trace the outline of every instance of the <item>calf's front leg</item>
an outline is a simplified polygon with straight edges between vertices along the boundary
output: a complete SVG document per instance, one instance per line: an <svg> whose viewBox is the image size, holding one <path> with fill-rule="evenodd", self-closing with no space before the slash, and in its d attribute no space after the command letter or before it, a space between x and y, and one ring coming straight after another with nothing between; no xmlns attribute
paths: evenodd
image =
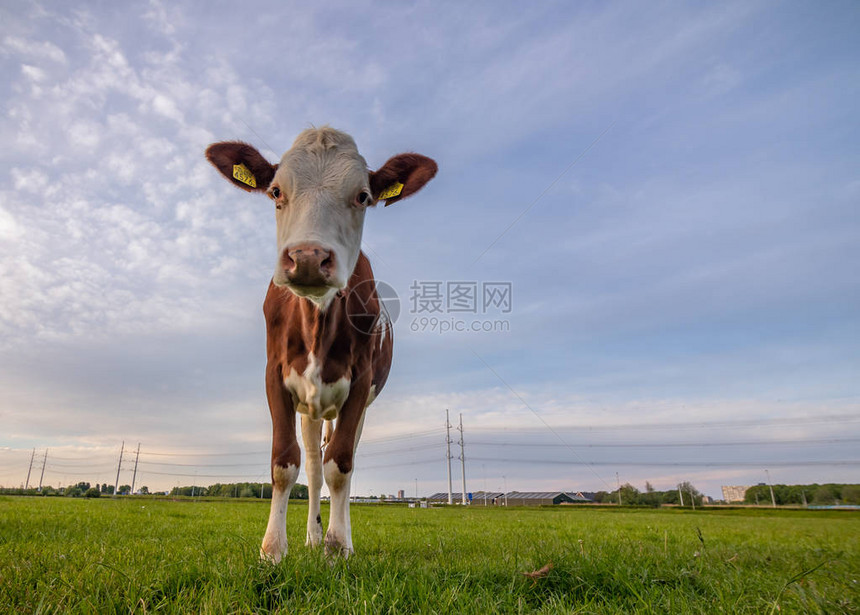
<svg viewBox="0 0 860 615"><path fill-rule="evenodd" d="M368 376L354 383L340 413L330 442L326 448L323 467L325 479L331 498L329 523L325 538L325 551L327 555L342 555L347 558L353 551L350 520L349 501L354 454L361 434L370 385L370 377Z"/></svg>
<svg viewBox="0 0 860 615"><path fill-rule="evenodd" d="M322 420L316 420L305 415L301 415L302 434L306 457L305 468L308 481L308 513L306 546L316 546L322 543L323 533L320 511L320 496L323 478L321 444Z"/></svg>
<svg viewBox="0 0 860 615"><path fill-rule="evenodd" d="M261 558L277 564L287 551L286 520L287 506L292 488L298 476L301 456L296 436L295 423L295 412L291 398L284 387L279 368L269 366L267 370L266 379L267 396L272 419L273 432L271 468L272 482L272 495L269 518L261 549Z"/></svg>

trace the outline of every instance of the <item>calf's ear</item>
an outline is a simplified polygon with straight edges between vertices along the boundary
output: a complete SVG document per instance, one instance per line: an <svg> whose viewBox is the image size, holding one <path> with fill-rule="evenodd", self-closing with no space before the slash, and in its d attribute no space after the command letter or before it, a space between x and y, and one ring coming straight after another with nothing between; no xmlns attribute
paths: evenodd
<svg viewBox="0 0 860 615"><path fill-rule="evenodd" d="M379 170L370 173L370 186L375 200L385 200L385 206L412 195L420 189L435 176L438 168L435 161L423 155L412 153L403 153L390 158Z"/></svg>
<svg viewBox="0 0 860 615"><path fill-rule="evenodd" d="M227 141L211 144L206 151L206 159L226 178L238 187L250 192L259 191L266 192L274 176L278 165L269 163L253 146L239 141Z"/></svg>

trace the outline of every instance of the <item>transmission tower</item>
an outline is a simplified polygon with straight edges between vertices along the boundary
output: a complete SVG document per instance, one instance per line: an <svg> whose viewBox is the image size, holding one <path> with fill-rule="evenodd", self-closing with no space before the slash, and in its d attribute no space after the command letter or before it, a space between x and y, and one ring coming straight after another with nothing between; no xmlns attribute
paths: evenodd
<svg viewBox="0 0 860 615"><path fill-rule="evenodd" d="M29 482L35 455L35 448L34 446L32 453L26 481L25 486L25 491L29 486Z"/></svg>
<svg viewBox="0 0 860 615"><path fill-rule="evenodd" d="M42 488L43 479L45 471L47 457L48 453L48 449L46 448L45 450L41 472L38 491L41 492Z"/></svg>
<svg viewBox="0 0 860 615"><path fill-rule="evenodd" d="M122 443L119 459L115 485L114 497L118 496L118 486L124 450L124 440Z"/></svg>
<svg viewBox="0 0 860 615"><path fill-rule="evenodd" d="M446 450L447 448L446 457L447 468L448 488L448 504L453 505L452 484L451 461L452 457L450 447L451 443L450 430L451 426L449 418L449 410L446 408Z"/></svg>
<svg viewBox="0 0 860 615"><path fill-rule="evenodd" d="M134 488L136 479L136 475L138 466L138 462L140 450L140 442L137 448L134 467L133 477L131 485L131 494L134 495Z"/></svg>
<svg viewBox="0 0 860 615"><path fill-rule="evenodd" d="M465 462L464 442L463 433L462 412L459 416L459 425L458 429L460 433L459 443L461 450L460 456L462 472L462 505L468 505L467 496L466 485Z"/></svg>

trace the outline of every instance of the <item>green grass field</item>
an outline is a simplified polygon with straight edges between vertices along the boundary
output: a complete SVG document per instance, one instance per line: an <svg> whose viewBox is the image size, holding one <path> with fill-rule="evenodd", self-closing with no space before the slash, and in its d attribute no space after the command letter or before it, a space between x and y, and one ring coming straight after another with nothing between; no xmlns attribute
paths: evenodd
<svg viewBox="0 0 860 615"><path fill-rule="evenodd" d="M0 610L12 613L147 613L151 612L254 613L279 612L330 613L568 612L585 613L857 613L860 606L860 514L840 511L705 510L696 511L587 508L497 509L424 509L367 505L352 507L355 557L329 563L319 551L304 548L305 504L292 501L289 516L290 553L278 567L258 562L258 548L267 517L267 501L162 501L144 498L96 499L1 497L0 502ZM553 564L546 575L533 579L522 574Z"/></svg>

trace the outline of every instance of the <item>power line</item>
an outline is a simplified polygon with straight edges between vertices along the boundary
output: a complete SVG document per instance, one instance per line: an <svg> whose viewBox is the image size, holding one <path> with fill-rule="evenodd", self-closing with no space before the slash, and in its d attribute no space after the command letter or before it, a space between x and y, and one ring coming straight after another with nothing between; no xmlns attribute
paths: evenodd
<svg viewBox="0 0 860 615"><path fill-rule="evenodd" d="M411 432L404 434L399 434L388 436L383 436L366 440L361 440L362 444L372 444L390 441L419 438L439 435L439 428L415 432Z"/></svg>
<svg viewBox="0 0 860 615"><path fill-rule="evenodd" d="M410 447L370 452L361 452L356 454L356 458L377 457L392 454L408 453L410 452L423 450L438 449L438 444L436 443Z"/></svg>
<svg viewBox="0 0 860 615"><path fill-rule="evenodd" d="M574 431L578 432L589 431L618 430L671 429L726 428L739 427L785 425L789 426L810 424L860 421L860 414L841 414L839 415L820 415L808 418L798 417L785 417L765 419L745 419L726 421L680 422L648 423L624 423L600 425L571 425L556 427L555 431ZM543 429L531 427L514 427L510 428L483 428L480 433L543 433Z"/></svg>
<svg viewBox="0 0 860 615"><path fill-rule="evenodd" d="M220 457L227 456L237 456L260 455L270 454L271 450L263 450L259 451L242 452L220 453L173 453L142 451L143 456L158 456L181 457L193 457L216 456Z"/></svg>
<svg viewBox="0 0 860 615"><path fill-rule="evenodd" d="M701 442L646 443L574 443L571 445L583 448L642 448L705 447L752 446L787 445L830 444L860 442L860 438L827 438L825 439L802 439L780 440ZM496 442L478 441L472 441L471 444L475 446L502 446L525 447L538 447L543 448L556 447L560 448L566 446L559 443Z"/></svg>
<svg viewBox="0 0 860 615"><path fill-rule="evenodd" d="M820 466L860 466L860 460L835 460L831 461L813 460L772 461L768 460L740 461L689 461L667 462L659 461L655 462L649 461L608 461L600 462L592 461L588 462L550 459L494 458L475 457L471 460L482 461L527 464L569 465L629 466L662 467L749 467L759 467L763 465L785 467Z"/></svg>
<svg viewBox="0 0 860 615"><path fill-rule="evenodd" d="M249 474L201 474L194 472L185 473L163 472L153 471L149 470L147 474L166 476L192 477L213 478L248 478Z"/></svg>
<svg viewBox="0 0 860 615"><path fill-rule="evenodd" d="M787 445L798 446L832 444L843 444L860 442L860 438L812 438L806 439L722 441L660 442L592 443L570 443L570 445L584 448L673 448L708 447L712 448L746 446L782 446ZM213 463L207 462L187 463L147 460L146 457L152 454L142 450L135 458L139 457L138 464L144 466L198 467L250 467L257 463ZM544 442L523 442L472 440L471 445L480 447L555 448L568 448L569 443ZM106 461L96 464L86 461L95 457L83 457L77 458L52 456L52 461L48 468L64 470L68 468L107 466L110 462ZM436 448L435 444L430 443L409 447L358 453L357 458L381 457ZM268 451L255 451L224 454L215 454L206 456L237 456L266 455ZM174 454L158 453L163 456L184 457L188 455L181 453ZM35 456L31 453L31 464Z"/></svg>
<svg viewBox="0 0 860 615"><path fill-rule="evenodd" d="M198 468L200 467L211 468L224 467L228 468L247 467L256 467L261 465L261 463L220 464L192 464L182 463L160 462L152 462L142 461L139 463L143 466L161 466L184 467Z"/></svg>

